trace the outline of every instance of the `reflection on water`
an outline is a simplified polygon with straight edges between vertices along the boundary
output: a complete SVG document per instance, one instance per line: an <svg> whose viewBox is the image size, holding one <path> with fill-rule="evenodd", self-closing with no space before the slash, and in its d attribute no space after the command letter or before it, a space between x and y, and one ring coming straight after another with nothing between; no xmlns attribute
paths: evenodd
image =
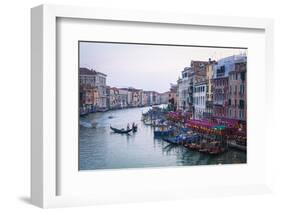
<svg viewBox="0 0 281 213"><path fill-rule="evenodd" d="M141 122L141 113L147 111L148 107L137 108L118 110L92 114L87 116L82 120L98 122L97 123L96 129L80 126L79 159L80 170L109 169L124 168L134 168L155 167L172 166L195 165L225 164L236 163L246 163L246 154L238 151L229 151L218 156L211 156L192 151L189 150L181 146L176 146L165 142L160 139L154 139L153 134L153 128L145 125ZM138 126L138 132L126 135L122 135L114 133L110 130L110 125L117 128L126 128L128 123L131 125L134 121Z"/></svg>

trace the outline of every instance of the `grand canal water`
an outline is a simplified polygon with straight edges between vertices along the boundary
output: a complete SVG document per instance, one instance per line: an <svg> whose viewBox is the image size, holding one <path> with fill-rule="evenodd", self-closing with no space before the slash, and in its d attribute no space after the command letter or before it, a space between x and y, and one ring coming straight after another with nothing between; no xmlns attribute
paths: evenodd
<svg viewBox="0 0 281 213"><path fill-rule="evenodd" d="M153 136L153 127L144 125L141 120L141 114L149 109L149 107L142 108L136 108L117 110L100 113L89 114L82 120L98 122L96 129L80 126L79 157L79 164L80 170L110 169L129 168L140 168L151 167L176 166L199 165L225 164L242 163L246 163L246 154L239 151L231 150L218 156L211 156L192 151L189 150L181 146L172 145L159 139L155 139ZM110 130L110 125L117 128L126 128L128 123L132 124L134 121L138 126L138 131L129 135L122 135L114 133ZM108 117L113 116L113 118Z"/></svg>

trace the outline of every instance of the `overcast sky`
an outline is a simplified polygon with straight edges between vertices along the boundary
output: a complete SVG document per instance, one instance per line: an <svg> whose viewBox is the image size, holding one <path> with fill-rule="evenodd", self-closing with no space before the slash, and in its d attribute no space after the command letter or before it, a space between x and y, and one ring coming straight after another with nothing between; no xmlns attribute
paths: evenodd
<svg viewBox="0 0 281 213"><path fill-rule="evenodd" d="M190 66L191 60L204 60L206 61L211 58L216 60L225 57L236 54L244 53L246 49L216 48L197 47L175 46L151 45L121 44L105 43L84 42L80 42L80 67L86 67L92 69L94 69L107 75L107 85L117 87L132 87L147 90L151 90L159 92L164 92L168 91L170 87L170 83L176 83L184 67Z"/></svg>

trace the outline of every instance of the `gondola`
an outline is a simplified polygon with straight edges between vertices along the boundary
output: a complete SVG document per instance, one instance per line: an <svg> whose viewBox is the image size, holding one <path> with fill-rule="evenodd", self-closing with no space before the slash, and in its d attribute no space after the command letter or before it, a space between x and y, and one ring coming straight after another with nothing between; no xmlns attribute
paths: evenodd
<svg viewBox="0 0 281 213"><path fill-rule="evenodd" d="M246 152L247 150L247 146L238 144L237 142L228 142L228 146L231 148Z"/></svg>
<svg viewBox="0 0 281 213"><path fill-rule="evenodd" d="M163 140L171 144L173 144L178 145L182 143L181 139L180 141L179 138L175 137L168 137L166 138L162 138Z"/></svg>
<svg viewBox="0 0 281 213"><path fill-rule="evenodd" d="M214 148L209 148L211 149L207 152L211 155L217 155L222 153L225 152L225 148L219 147L212 147Z"/></svg>
<svg viewBox="0 0 281 213"><path fill-rule="evenodd" d="M171 130L158 130L154 131L154 137L160 138L163 137L170 137L168 136L172 135L173 131Z"/></svg>
<svg viewBox="0 0 281 213"><path fill-rule="evenodd" d="M122 134L126 134L130 133L133 129L127 129L129 130L125 129L118 129L110 126L110 129L116 133Z"/></svg>

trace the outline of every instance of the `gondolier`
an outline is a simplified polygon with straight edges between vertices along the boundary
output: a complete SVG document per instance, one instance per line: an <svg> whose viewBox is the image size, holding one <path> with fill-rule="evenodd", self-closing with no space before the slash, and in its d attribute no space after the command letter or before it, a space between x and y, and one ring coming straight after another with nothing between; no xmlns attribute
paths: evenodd
<svg viewBox="0 0 281 213"><path fill-rule="evenodd" d="M132 125L133 132L137 132L137 123L136 125L134 121Z"/></svg>

